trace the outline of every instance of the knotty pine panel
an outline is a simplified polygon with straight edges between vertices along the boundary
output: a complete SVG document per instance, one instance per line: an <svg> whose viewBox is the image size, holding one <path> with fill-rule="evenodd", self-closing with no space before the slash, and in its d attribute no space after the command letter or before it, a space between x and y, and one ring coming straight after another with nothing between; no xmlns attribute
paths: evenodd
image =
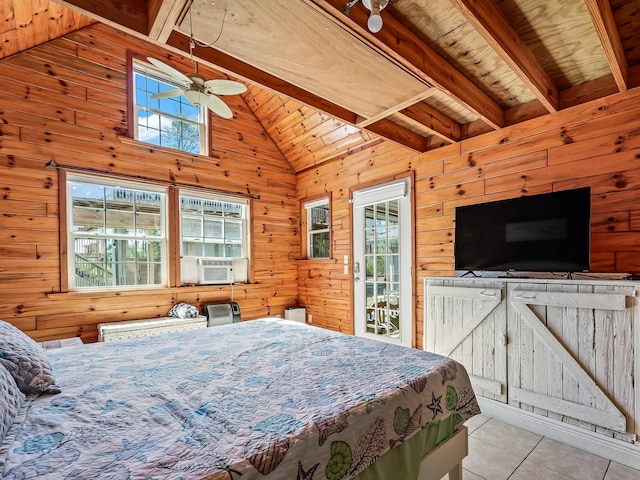
<svg viewBox="0 0 640 480"><path fill-rule="evenodd" d="M409 171L414 173L415 236L415 321L414 340L418 348L422 347L422 307L424 303L421 277L454 274L454 226L455 208L459 206L592 185L592 238L591 271L640 274L640 253L640 155L640 89L635 89L506 128L423 154L412 155L402 148L395 148L386 142L298 173L297 197L302 200L311 194L331 193L335 206L338 195L375 183L382 183ZM312 260L298 261L299 303L313 314L314 323L335 330L353 329L353 313L351 307L344 308L342 299L353 297L351 274L344 277L339 260L336 266ZM350 207L332 210L332 235L349 243L334 243L333 258L340 260L345 253L351 255Z"/></svg>
<svg viewBox="0 0 640 480"><path fill-rule="evenodd" d="M99 89L114 95L121 95L121 98L126 99L126 75L114 70L100 70L91 62L86 61L80 62L74 61L75 65L70 68L64 65L64 54L57 52L51 53L44 51L44 47L36 47L31 50L9 58L3 61L43 75L48 75L66 83L70 83L80 86L84 85ZM88 69L89 73L82 73L83 67Z"/></svg>
<svg viewBox="0 0 640 480"><path fill-rule="evenodd" d="M535 151L533 152L508 158L498 162L494 162L472 167L476 179L483 179L496 177L511 174L521 175L528 170L543 168L547 166L547 156L546 151ZM436 189L468 182L470 178L470 171L468 169L456 170L445 175L435 176L429 177L429 189Z"/></svg>
<svg viewBox="0 0 640 480"><path fill-rule="evenodd" d="M589 178L588 182L591 186L591 195L605 194L609 192L625 189L635 189L640 188L640 170L629 170L627 171L620 171L613 173L606 173L601 175L597 175ZM575 188L575 185L580 185L584 184L584 178L578 178L559 182L554 182L555 187L560 190Z"/></svg>
<svg viewBox="0 0 640 480"><path fill-rule="evenodd" d="M640 148L640 131L637 127L632 129L627 129L625 125L621 125L624 129L612 134L600 136L581 142L579 148L571 144L566 144L562 146L549 149L548 161L550 165L561 163L576 161L595 156L595 157Z"/></svg>
<svg viewBox="0 0 640 480"><path fill-rule="evenodd" d="M8 213L2 211L0 218L0 228L7 228L11 229L26 228L32 230L51 231L56 232L58 229L58 223L56 219L51 217L23 215L11 211ZM19 203L26 204L31 202L15 202L14 205ZM4 206L4 201L0 202L0 206Z"/></svg>
<svg viewBox="0 0 640 480"><path fill-rule="evenodd" d="M7 259L23 259L21 260L30 259L32 260L37 258L38 251L34 245L0 245L0 256Z"/></svg>
<svg viewBox="0 0 640 480"><path fill-rule="evenodd" d="M97 142L104 141L108 132L88 128L75 124L36 116L32 114L8 109L0 110L0 120L5 123L5 127L8 124L13 127L24 127L46 131L51 133L55 133L72 137L81 135L82 138L88 139L92 139ZM113 141L117 140L117 136L113 134Z"/></svg>
<svg viewBox="0 0 640 480"><path fill-rule="evenodd" d="M520 139L511 141L507 144L470 152L462 155L445 160L444 165L445 172L451 172L460 169L479 166L483 167L490 163L503 161L506 157L524 156L527 154L532 154L540 151L540 144L552 146L563 145L565 142L561 134L556 131L549 131L536 136L530 136Z"/></svg>
<svg viewBox="0 0 640 480"><path fill-rule="evenodd" d="M640 165L640 158L638 154L640 150L604 155L600 157L559 164L539 169L525 171L521 174L512 174L486 180L487 193L489 193L554 183L559 182L571 181L576 179L598 175L615 174L622 170L637 169ZM588 184L586 178L584 184Z"/></svg>
<svg viewBox="0 0 640 480"><path fill-rule="evenodd" d="M76 116L75 121L77 125L86 127L97 130L106 131L113 131L125 136L128 134L127 127L126 117L123 114L121 119L111 119L95 115L87 114L83 112L76 112ZM119 111L122 113L125 111L121 110Z"/></svg>
<svg viewBox="0 0 640 480"><path fill-rule="evenodd" d="M442 215L443 210L442 203L433 203L435 204L421 205L416 206L416 218L421 218L434 216L438 216Z"/></svg>
<svg viewBox="0 0 640 480"><path fill-rule="evenodd" d="M616 253L615 267L621 271L628 272L635 272L640 271L640 257L636 251L621 251Z"/></svg>
<svg viewBox="0 0 640 480"><path fill-rule="evenodd" d="M0 78L3 79L3 91L8 93L12 90L20 92L24 94L34 89L39 90L45 90L56 94L60 94L82 100L86 99L87 88L83 86L61 82L55 78L47 75L34 75L32 71L4 62L0 73ZM38 78L34 83L34 77Z"/></svg>
<svg viewBox="0 0 640 480"><path fill-rule="evenodd" d="M500 192L488 194L478 197L462 197L449 200L443 202L443 214L446 215L454 214L456 207L484 202L488 202L507 199L527 195L533 195L552 192L553 185L549 184L538 185L540 186L515 188L514 190L505 190Z"/></svg>
<svg viewBox="0 0 640 480"><path fill-rule="evenodd" d="M186 301L200 307L209 302L238 301L244 319L280 314L296 302L299 210L295 187L295 173L240 95L231 100L234 119L226 120L211 116L213 157L196 156L143 144L123 137L127 130L126 76L125 69L127 47L142 56L168 56L159 49L102 25L95 25L4 60L8 70L0 69L0 81L14 75L18 80L0 95L0 121L3 125L0 140L0 315L39 341L79 334L86 342L98 339L96 325L100 322L164 316L174 303ZM44 167L50 159L60 165L137 178L260 196L252 201L253 218L250 230L253 250L257 252L250 267L250 283L233 286L175 287L135 292L61 293L60 234L58 201L59 187L57 170ZM188 73L195 68L190 59L171 57ZM200 71L206 78L222 78L221 74L203 66Z"/></svg>
<svg viewBox="0 0 640 480"><path fill-rule="evenodd" d="M416 247L416 253L418 257L447 257L452 258L454 255L454 247L453 243L439 243L441 244L427 243L423 244L419 242Z"/></svg>
<svg viewBox="0 0 640 480"><path fill-rule="evenodd" d="M74 110L67 108L58 107L51 105L37 104L22 98L0 92L0 104L5 109L31 114L37 117L43 117L54 120L69 123L75 123Z"/></svg>
<svg viewBox="0 0 640 480"><path fill-rule="evenodd" d="M13 322L14 326L24 331L36 330L36 321L35 317L24 317L20 319Z"/></svg>
<svg viewBox="0 0 640 480"><path fill-rule="evenodd" d="M598 233L629 231L630 229L630 211L623 211L621 212L595 213L591 213L591 233L599 232Z"/></svg>
<svg viewBox="0 0 640 480"><path fill-rule="evenodd" d="M7 138L18 138L20 133L20 131L18 127L14 125L0 125L0 136Z"/></svg>
<svg viewBox="0 0 640 480"><path fill-rule="evenodd" d="M454 222L455 220L453 215L438 215L440 216L426 217L421 217L416 221L415 228L416 232L428 232L436 230L450 229L454 227Z"/></svg>
<svg viewBox="0 0 640 480"><path fill-rule="evenodd" d="M637 209L640 201L640 189L636 188L630 189L620 189L602 194L592 195L591 209L591 213L606 213L616 211L625 210L629 211Z"/></svg>
<svg viewBox="0 0 640 480"><path fill-rule="evenodd" d="M112 28L105 24L98 23L87 28L73 32L73 35L66 35L64 39L78 44L78 50L87 49L97 53L101 53L122 58L126 55L126 50L135 50L139 44L131 41L131 37L119 31ZM182 58L182 63L186 65L191 63L191 59L179 57L169 54L179 62ZM160 50L155 50L160 55Z"/></svg>

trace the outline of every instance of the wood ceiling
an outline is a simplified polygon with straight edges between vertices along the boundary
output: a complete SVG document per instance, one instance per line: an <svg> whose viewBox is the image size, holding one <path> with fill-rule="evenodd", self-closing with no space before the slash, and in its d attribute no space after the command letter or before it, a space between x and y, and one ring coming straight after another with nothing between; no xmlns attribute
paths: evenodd
<svg viewBox="0 0 640 480"><path fill-rule="evenodd" d="M246 99L297 171L310 166L299 157L315 153L312 147L298 149L286 132L296 111L299 123L314 117L317 125L331 123L331 132L341 132L341 144L313 160L331 157L385 137L413 151L423 152L631 88L640 85L640 0L393 0L382 12L384 23L381 32L372 35L366 28L368 12L359 1L344 15L345 0L121 0L59 0L55 2L83 15L55 21L55 5L48 5L48 23L77 28L90 21L100 21L138 37L166 46L169 52L189 54L192 34L196 58L250 84ZM12 39L9 24L19 33L27 16L24 5L42 9L49 3L43 0L0 0L0 13L4 15L2 57L38 42ZM273 108L266 112L265 101Z"/></svg>

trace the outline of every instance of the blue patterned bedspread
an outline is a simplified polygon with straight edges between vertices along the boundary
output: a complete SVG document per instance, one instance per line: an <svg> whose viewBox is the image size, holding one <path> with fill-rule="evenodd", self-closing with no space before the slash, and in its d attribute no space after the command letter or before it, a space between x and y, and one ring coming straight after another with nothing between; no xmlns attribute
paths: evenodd
<svg viewBox="0 0 640 480"><path fill-rule="evenodd" d="M115 342L91 344L48 352L62 393L31 398L0 446L0 479L223 479L244 480L257 479L339 480L352 478L391 448L403 443L424 425L456 414L462 421L479 412L466 372L459 363L433 354L302 325L265 319L185 332Z"/></svg>

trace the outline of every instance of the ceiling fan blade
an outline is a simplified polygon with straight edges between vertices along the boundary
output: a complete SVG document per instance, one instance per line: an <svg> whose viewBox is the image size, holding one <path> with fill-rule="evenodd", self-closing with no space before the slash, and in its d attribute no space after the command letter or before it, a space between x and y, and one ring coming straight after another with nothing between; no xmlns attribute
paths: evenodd
<svg viewBox="0 0 640 480"><path fill-rule="evenodd" d="M185 91L186 98L193 104L197 106L205 105L205 106L214 113L225 119L229 119L233 117L233 113L226 103L213 94L207 94L194 90Z"/></svg>
<svg viewBox="0 0 640 480"><path fill-rule="evenodd" d="M151 98L153 99L168 98L177 96L182 95L185 93L185 89L176 88L159 92L152 95Z"/></svg>
<svg viewBox="0 0 640 480"><path fill-rule="evenodd" d="M190 102L196 106L200 106L203 105L206 100L206 95L203 93L199 91L195 90L188 90L184 92L184 94L188 101Z"/></svg>
<svg viewBox="0 0 640 480"><path fill-rule="evenodd" d="M216 96L212 94L208 94L210 95L206 95L206 101L204 104L214 113L223 118L228 119L232 118L233 114L231 110L227 104Z"/></svg>
<svg viewBox="0 0 640 480"><path fill-rule="evenodd" d="M204 87L209 91L214 94L219 95L234 95L243 93L248 89L245 85L239 82L228 80L209 80L204 83Z"/></svg>
<svg viewBox="0 0 640 480"><path fill-rule="evenodd" d="M168 65L163 62L152 57L147 57L148 61L162 71L176 80L187 84L191 84L192 80L187 76L181 72L174 68Z"/></svg>

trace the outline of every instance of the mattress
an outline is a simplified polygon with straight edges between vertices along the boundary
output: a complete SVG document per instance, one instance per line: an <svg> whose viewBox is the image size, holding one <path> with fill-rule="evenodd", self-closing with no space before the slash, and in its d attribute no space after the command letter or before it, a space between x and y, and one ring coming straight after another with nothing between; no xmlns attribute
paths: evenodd
<svg viewBox="0 0 640 480"><path fill-rule="evenodd" d="M428 425L461 422L480 412L465 369L455 361L429 353L329 331L293 322L264 319L190 331L48 351L62 394L31 397L0 445L0 472L5 479L113 478L168 479L352 479L389 451L403 445Z"/></svg>

